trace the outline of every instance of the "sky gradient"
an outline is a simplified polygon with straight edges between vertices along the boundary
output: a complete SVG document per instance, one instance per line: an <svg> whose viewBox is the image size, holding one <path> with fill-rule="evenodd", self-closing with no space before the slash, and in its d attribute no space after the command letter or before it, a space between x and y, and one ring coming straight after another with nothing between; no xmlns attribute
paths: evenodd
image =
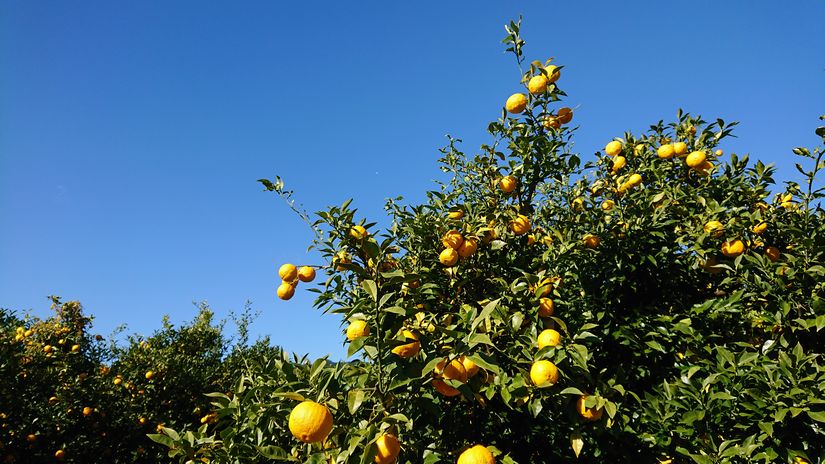
<svg viewBox="0 0 825 464"><path fill-rule="evenodd" d="M352 197L361 214L381 221L384 198L400 195L417 202L440 174L435 163L447 132L463 140L468 153L489 140L485 125L499 116L506 97L519 89L519 72L511 56L502 53L503 24L522 13L527 60L554 58L565 67L560 84L575 110L576 148L587 158L625 130L639 132L661 119L672 120L678 108L742 123L723 149L778 163L780 180L800 180L792 165L791 147L817 143L813 130L825 108L825 3L812 1L777 3L757 1L633 2L333 2L301 6L296 2L96 1L75 2L0 0L0 306L47 317L49 294L80 300L95 317L95 330L106 335L120 324L144 335L159 327L165 313L177 324L195 316L193 301L208 301L220 318L250 302L261 314L251 329L294 352L340 357L345 353L339 319L311 309L311 294L302 286L290 302L276 300L277 268L281 263L319 263L315 255L306 253L311 233L278 198L263 191L255 179L280 175L310 212Z"/></svg>

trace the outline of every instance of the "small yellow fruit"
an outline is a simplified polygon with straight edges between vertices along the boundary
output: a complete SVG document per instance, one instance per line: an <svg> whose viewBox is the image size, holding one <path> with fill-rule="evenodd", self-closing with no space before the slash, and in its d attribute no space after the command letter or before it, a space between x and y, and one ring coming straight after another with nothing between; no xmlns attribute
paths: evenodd
<svg viewBox="0 0 825 464"><path fill-rule="evenodd" d="M140 417L138 420L138 424L142 426L146 424L147 423L147 419L144 417Z"/></svg>
<svg viewBox="0 0 825 464"><path fill-rule="evenodd" d="M121 377L117 377L113 380L113 384L116 385L120 385L122 383L122 379Z"/></svg>
<svg viewBox="0 0 825 464"><path fill-rule="evenodd" d="M366 321L362 320L353 320L347 328L346 332L347 340L353 341L358 338L368 336L370 333L370 329Z"/></svg>
<svg viewBox="0 0 825 464"><path fill-rule="evenodd" d="M549 346L555 347L561 345L561 334L557 331L553 329L546 329L541 332L538 337L537 341L539 349Z"/></svg>
<svg viewBox="0 0 825 464"><path fill-rule="evenodd" d="M495 464L495 459L491 452L484 446L480 445L476 445L462 452L457 461L457 464Z"/></svg>
<svg viewBox="0 0 825 464"><path fill-rule="evenodd" d="M80 351L81 348L79 344L74 344L76 345L72 345L71 350L72 353L76 353Z"/></svg>
<svg viewBox="0 0 825 464"><path fill-rule="evenodd" d="M545 75L541 74L536 76L535 76L530 79L527 86L530 93L534 95L546 93L549 81Z"/></svg>
<svg viewBox="0 0 825 464"><path fill-rule="evenodd" d="M53 396L49 398L48 402L50 405L54 405L58 403L59 402L59 398L55 396Z"/></svg>
<svg viewBox="0 0 825 464"><path fill-rule="evenodd" d="M499 182L499 188L504 192L509 194L513 192L517 186L517 182L516 178L510 175L508 175L501 178Z"/></svg>
<svg viewBox="0 0 825 464"><path fill-rule="evenodd" d="M600 239L599 237L592 234L588 234L583 237L583 242L586 248L594 249L598 247L600 243Z"/></svg>
<svg viewBox="0 0 825 464"><path fill-rule="evenodd" d="M657 150L657 156L662 159L669 159L673 157L675 153L675 148L673 144L665 144L660 146Z"/></svg>
<svg viewBox="0 0 825 464"><path fill-rule="evenodd" d="M559 376L557 367L550 360L540 360L533 363L530 372L531 381L538 387L553 386L558 380Z"/></svg>
<svg viewBox="0 0 825 464"><path fill-rule="evenodd" d="M314 268L310 266L303 266L298 269L298 279L303 282L309 282L313 281L316 276L316 272Z"/></svg>
<svg viewBox="0 0 825 464"><path fill-rule="evenodd" d="M365 228L360 225L355 225L350 228L349 233L350 237L356 240L362 240L369 235Z"/></svg>
<svg viewBox="0 0 825 464"><path fill-rule="evenodd" d="M639 173L634 173L629 177L627 181L626 181L629 187L634 187L639 185L642 181L642 177Z"/></svg>
<svg viewBox="0 0 825 464"><path fill-rule="evenodd" d="M378 464L391 464L395 462L400 452L400 444L397 438L391 434L383 434L375 441L376 451L376 455L373 461Z"/></svg>
<svg viewBox="0 0 825 464"><path fill-rule="evenodd" d="M29 330L25 330L24 335L25 337L29 337L33 335L34 334L34 330L32 329L27 329Z"/></svg>
<svg viewBox="0 0 825 464"><path fill-rule="evenodd" d="M572 202L572 206L575 211L580 211L584 209L584 199L580 197L576 197Z"/></svg>
<svg viewBox="0 0 825 464"><path fill-rule="evenodd" d="M461 209L453 209L448 212L448 219L453 220L459 220L463 218L464 216L464 211Z"/></svg>
<svg viewBox="0 0 825 464"><path fill-rule="evenodd" d="M462 364L466 372L468 379L473 377L477 374L479 370L479 366L473 361L468 357L463 355L459 357L459 360Z"/></svg>
<svg viewBox="0 0 825 464"><path fill-rule="evenodd" d="M458 261L459 255L457 251L452 248L446 248L441 252L439 256L439 260L441 264L447 267L451 267L455 265Z"/></svg>
<svg viewBox="0 0 825 464"><path fill-rule="evenodd" d="M87 416L86 417L92 414L93 410L92 408L87 406L88 407L84 407L82 411L83 416Z"/></svg>
<svg viewBox="0 0 825 464"><path fill-rule="evenodd" d="M336 266L336 271L343 271L347 270L346 265L352 264L352 259L350 255L345 251L338 252L333 260Z"/></svg>
<svg viewBox="0 0 825 464"><path fill-rule="evenodd" d="M532 245L536 243L536 239L534 234L530 234L527 238L527 244L528 246Z"/></svg>
<svg viewBox="0 0 825 464"><path fill-rule="evenodd" d="M706 160L702 163L702 164L695 168L696 172L703 176L708 175L713 168L715 166L710 161Z"/></svg>
<svg viewBox="0 0 825 464"><path fill-rule="evenodd" d="M556 118L558 119L561 124L566 124L572 121L573 115L573 110L568 107L561 107L557 112Z"/></svg>
<svg viewBox="0 0 825 464"><path fill-rule="evenodd" d="M435 378L432 382L434 388L440 393L445 396L450 397L458 396L460 391L444 382L442 379L456 380L462 383L467 381L468 376L463 364L459 359L453 359L448 365L446 358L438 363L434 370Z"/></svg>
<svg viewBox="0 0 825 464"><path fill-rule="evenodd" d="M762 222L756 225L754 225L751 229L751 230L754 234L759 235L763 234L766 230L768 226L766 222Z"/></svg>
<svg viewBox="0 0 825 464"><path fill-rule="evenodd" d="M460 249L460 248L464 242L464 238L460 232L456 230L449 230L442 238L442 242L445 248L450 248L456 250Z"/></svg>
<svg viewBox="0 0 825 464"><path fill-rule="evenodd" d="M737 239L732 241L727 241L722 244L721 249L722 254L730 258L734 258L742 254L745 248L744 244L741 240Z"/></svg>
<svg viewBox="0 0 825 464"><path fill-rule="evenodd" d="M61 460L63 460L64 459L66 454L64 450L62 449L58 449L60 450L55 451L54 455L56 459Z"/></svg>
<svg viewBox="0 0 825 464"><path fill-rule="evenodd" d="M560 75L560 70L557 66L553 65L547 65L544 69L550 83L554 83L559 79Z"/></svg>
<svg viewBox="0 0 825 464"><path fill-rule="evenodd" d="M283 281L290 282L294 281L297 277L298 272L296 266L288 263L281 266L279 270L279 275Z"/></svg>
<svg viewBox="0 0 825 464"><path fill-rule="evenodd" d="M611 172L615 174L616 173L626 165L626 158L623 156L616 156L613 161L611 169Z"/></svg>
<svg viewBox="0 0 825 464"><path fill-rule="evenodd" d="M777 262L780 257L781 252L778 248L773 246L770 246L766 248L765 252L767 256L771 262Z"/></svg>
<svg viewBox="0 0 825 464"><path fill-rule="evenodd" d="M288 300L293 297L295 292L295 288L291 284L287 282L283 282L277 289L277 297L283 300Z"/></svg>
<svg viewBox="0 0 825 464"><path fill-rule="evenodd" d="M477 248L477 240L472 238L467 238L469 239L465 239L461 246L458 250L459 257L466 258L472 256L476 252Z"/></svg>
<svg viewBox="0 0 825 464"><path fill-rule="evenodd" d="M27 442L32 443L36 441L38 437L37 436L36 434L28 434L26 437Z"/></svg>
<svg viewBox="0 0 825 464"><path fill-rule="evenodd" d="M677 156L681 157L687 153L687 144L684 142L677 142L671 145L674 153Z"/></svg>
<svg viewBox="0 0 825 464"><path fill-rule="evenodd" d="M719 221L713 220L706 223L703 228L704 232L712 237L717 238L721 237L724 232L724 225Z"/></svg>
<svg viewBox="0 0 825 464"><path fill-rule="evenodd" d="M714 153L716 157L720 157L721 156L724 154L723 150L719 149L717 149Z"/></svg>
<svg viewBox="0 0 825 464"><path fill-rule="evenodd" d="M600 420L603 414L603 408L588 408L585 406L585 402L589 395L581 395L577 402L576 407L577 411L582 418L587 421L596 421Z"/></svg>
<svg viewBox="0 0 825 464"><path fill-rule="evenodd" d="M546 129L559 129L561 126L561 122L557 116L551 115L547 115L543 120L543 124Z"/></svg>
<svg viewBox="0 0 825 464"><path fill-rule="evenodd" d="M506 111L512 114L518 114L523 112L527 106L528 100L524 94L520 93L517 93L510 96L507 100L505 106Z"/></svg>
<svg viewBox="0 0 825 464"><path fill-rule="evenodd" d="M48 353L52 353L54 351L54 347L53 347L50 345L46 345L43 347L43 351L48 354Z"/></svg>
<svg viewBox="0 0 825 464"><path fill-rule="evenodd" d="M551 298L540 298L538 313L539 317L551 317L554 313L554 302Z"/></svg>
<svg viewBox="0 0 825 464"><path fill-rule="evenodd" d="M691 168L697 168L703 164L707 160L706 154L702 151L694 151L687 156L685 160L686 165Z"/></svg>
<svg viewBox="0 0 825 464"><path fill-rule="evenodd" d="M515 235L523 235L531 230L531 224L529 218L523 215L518 215L510 224L511 229Z"/></svg>
<svg viewBox="0 0 825 464"><path fill-rule="evenodd" d="M409 358L415 356L420 350L420 344L418 335L413 332L406 330L402 330L402 336L407 340L413 340L412 342L396 346L391 351L402 358Z"/></svg>
<svg viewBox="0 0 825 464"><path fill-rule="evenodd" d="M615 201L607 199L609 200L604 200L601 205L601 208L605 211L609 211L613 209L615 205Z"/></svg>
<svg viewBox="0 0 825 464"><path fill-rule="evenodd" d="M612 157L617 155L622 152L622 146L621 142L615 140L610 142L605 146L604 150L607 155Z"/></svg>
<svg viewBox="0 0 825 464"><path fill-rule="evenodd" d="M333 428L333 418L327 407L321 404L308 400L299 404L291 411L288 421L288 427L295 438L305 443L312 443L324 441Z"/></svg>
<svg viewBox="0 0 825 464"><path fill-rule="evenodd" d="M145 376L146 380L151 380L155 377L155 373L154 372L150 370L145 373Z"/></svg>

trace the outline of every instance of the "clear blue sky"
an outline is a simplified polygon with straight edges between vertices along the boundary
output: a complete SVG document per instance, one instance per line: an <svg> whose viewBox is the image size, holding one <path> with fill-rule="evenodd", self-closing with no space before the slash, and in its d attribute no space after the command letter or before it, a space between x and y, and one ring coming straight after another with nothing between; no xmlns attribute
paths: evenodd
<svg viewBox="0 0 825 464"><path fill-rule="evenodd" d="M255 179L280 175L312 212L354 196L361 212L379 220L384 198L401 194L416 201L439 175L435 162L447 132L464 139L468 151L488 140L483 128L498 115L506 97L518 89L518 71L500 43L505 22L523 13L528 60L553 57L566 66L561 83L576 111L578 151L589 155L626 129L640 131L660 119L672 119L678 107L707 116L741 121L738 137L723 148L779 163L781 179L799 178L788 164L792 146L814 144L818 115L825 110L825 2L700 1L696 2L325 2L300 7L298 2L141 1L137 2L0 0L0 306L47 315L49 293L80 300L96 317L96 329L105 335L122 322L133 332L147 333L159 326L163 313L179 323L194 316L192 301L207 300L221 317L250 299L262 314L253 328L290 350L318 355L344 353L338 319L311 309L311 295L302 287L290 303L276 300L277 265L318 261L306 251L310 231L272 194L263 193Z"/></svg>

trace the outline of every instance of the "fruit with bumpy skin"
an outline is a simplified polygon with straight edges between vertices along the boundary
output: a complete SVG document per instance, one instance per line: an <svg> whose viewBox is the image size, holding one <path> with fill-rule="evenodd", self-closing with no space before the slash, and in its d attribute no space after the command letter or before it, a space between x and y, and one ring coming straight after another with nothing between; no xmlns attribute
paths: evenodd
<svg viewBox="0 0 825 464"><path fill-rule="evenodd" d="M477 248L477 239L467 238L469 239L465 239L461 246L458 250L459 257L466 258L472 256L476 252Z"/></svg>
<svg viewBox="0 0 825 464"><path fill-rule="evenodd" d="M622 152L622 146L621 142L617 141L611 141L605 146L604 150L607 155L612 157L617 155Z"/></svg>
<svg viewBox="0 0 825 464"><path fill-rule="evenodd" d="M721 237L724 232L724 225L719 221L715 220L711 220L706 223L703 227L704 232L712 237L717 238Z"/></svg>
<svg viewBox="0 0 825 464"><path fill-rule="evenodd" d="M697 168L703 164L707 160L706 154L702 151L694 151L685 158L685 162L688 167L693 168Z"/></svg>
<svg viewBox="0 0 825 464"><path fill-rule="evenodd" d="M674 146L671 144L665 144L660 146L657 150L657 156L662 159L669 159L673 157L675 153Z"/></svg>
<svg viewBox="0 0 825 464"><path fill-rule="evenodd" d="M541 332L538 337L537 341L539 349L549 346L555 347L561 345L561 334L557 331L553 329L546 329Z"/></svg>
<svg viewBox="0 0 825 464"><path fill-rule="evenodd" d="M511 193L516 189L517 183L516 178L510 175L508 175L501 178L499 182L499 188L505 193Z"/></svg>
<svg viewBox="0 0 825 464"><path fill-rule="evenodd" d="M695 168L696 172L703 176L707 176L714 167L713 163L707 160L705 160L702 164Z"/></svg>
<svg viewBox="0 0 825 464"><path fill-rule="evenodd" d="M360 225L355 225L350 228L349 233L350 237L357 240L361 240L368 236L368 233L364 227Z"/></svg>
<svg viewBox="0 0 825 464"><path fill-rule="evenodd" d="M457 464L495 464L495 459L491 452L485 447L481 445L476 445L462 452L457 461Z"/></svg>
<svg viewBox="0 0 825 464"><path fill-rule="evenodd" d="M410 358L416 355L420 350L420 344L418 335L413 332L406 330L402 330L402 336L407 340L414 340L411 342L393 347L391 352L402 358Z"/></svg>
<svg viewBox="0 0 825 464"><path fill-rule="evenodd" d="M721 246L721 251L726 257L730 258L734 258L742 254L745 248L744 244L741 240L737 239L736 240L728 241L724 242Z"/></svg>
<svg viewBox="0 0 825 464"><path fill-rule="evenodd" d="M675 155L680 157L686 154L687 152L687 144L684 142L677 142L673 144L672 143L673 152Z"/></svg>
<svg viewBox="0 0 825 464"><path fill-rule="evenodd" d="M450 397L458 396L460 391L444 382L442 379L451 380L456 380L462 383L467 382L467 373L462 362L458 359L453 359L448 365L446 358L437 364L434 370L435 378L432 382L434 388L440 393L445 396Z"/></svg>
<svg viewBox="0 0 825 464"><path fill-rule="evenodd" d="M400 452L400 444L396 436L389 434L383 434L375 441L376 451L376 455L373 461L377 464L391 464L395 462Z"/></svg>
<svg viewBox="0 0 825 464"><path fill-rule="evenodd" d="M762 222L756 225L754 225L751 229L751 230L754 234L759 235L763 234L766 230L768 226L766 222Z"/></svg>
<svg viewBox="0 0 825 464"><path fill-rule="evenodd" d="M554 302L551 298L540 298L538 313L539 317L551 317L554 313Z"/></svg>
<svg viewBox="0 0 825 464"><path fill-rule="evenodd" d="M533 363L530 372L530 378L534 385L538 387L548 387L554 385L558 380L559 376L557 367L550 360L540 360Z"/></svg>
<svg viewBox="0 0 825 464"><path fill-rule="evenodd" d="M294 281L297 277L298 272L296 266L288 263L281 266L279 270L279 275L284 281L289 282Z"/></svg>
<svg viewBox="0 0 825 464"><path fill-rule="evenodd" d="M152 380L155 376L155 372L150 370L146 372L145 375L146 380Z"/></svg>
<svg viewBox="0 0 825 464"><path fill-rule="evenodd" d="M576 407L577 411L582 418L587 421L596 421L600 420L603 414L603 408L587 408L584 402L588 399L588 395L581 395L577 402Z"/></svg>
<svg viewBox="0 0 825 464"><path fill-rule="evenodd" d="M321 404L307 400L299 404L291 411L288 421L288 427L293 436L304 443L314 443L324 441L331 431L333 426L333 418L327 407Z"/></svg>
<svg viewBox="0 0 825 464"><path fill-rule="evenodd" d="M521 93L517 93L510 96L505 103L505 107L506 111L512 114L519 114L523 112L526 108L528 101L527 97Z"/></svg>
<svg viewBox="0 0 825 464"><path fill-rule="evenodd" d="M613 209L615 205L615 201L607 199L609 200L604 200L601 205L602 210L607 211L609 211Z"/></svg>
<svg viewBox="0 0 825 464"><path fill-rule="evenodd" d="M346 335L348 340L353 341L358 338L368 336L371 330L365 320L353 320L347 328Z"/></svg>
<svg viewBox="0 0 825 464"><path fill-rule="evenodd" d="M623 168L626 164L626 158L623 156L616 156L613 161L611 169L611 172L615 174L616 173Z"/></svg>
<svg viewBox="0 0 825 464"><path fill-rule="evenodd" d="M298 279L303 282L310 282L314 280L316 276L316 272L314 268L310 266L303 266L298 269Z"/></svg>
<svg viewBox="0 0 825 464"><path fill-rule="evenodd" d="M463 218L464 216L464 211L461 209L454 209L448 212L448 219L453 220L459 220Z"/></svg>
<svg viewBox="0 0 825 464"><path fill-rule="evenodd" d="M560 77L560 71L557 66L553 65L547 65L544 69L550 83L556 82Z"/></svg>
<svg viewBox="0 0 825 464"><path fill-rule="evenodd" d="M547 115L543 120L543 124L546 129L559 129L561 126L561 122L556 115Z"/></svg>
<svg viewBox="0 0 825 464"><path fill-rule="evenodd" d="M459 255L457 251L452 248L446 248L441 252L439 256L439 260L442 265L446 267L451 267L455 265L458 261Z"/></svg>
<svg viewBox="0 0 825 464"><path fill-rule="evenodd" d="M600 238L592 234L588 234L583 237L583 242L585 247L590 249L594 249L598 247L600 243Z"/></svg>
<svg viewBox="0 0 825 464"><path fill-rule="evenodd" d="M529 92L534 95L542 94L546 92L549 82L546 76L542 75L537 75L530 79L527 85Z"/></svg>
<svg viewBox="0 0 825 464"><path fill-rule="evenodd" d="M450 248L456 250L460 249L460 248L464 242L464 238L460 232L456 230L449 230L442 238L442 243L446 248Z"/></svg>
<svg viewBox="0 0 825 464"><path fill-rule="evenodd" d="M529 218L523 215L518 215L510 224L511 229L515 235L523 235L531 230L531 224Z"/></svg>
<svg viewBox="0 0 825 464"><path fill-rule="evenodd" d="M639 173L634 173L628 178L627 183L629 187L634 187L639 185L642 181L642 177Z"/></svg>
<svg viewBox="0 0 825 464"><path fill-rule="evenodd" d="M279 298L286 301L290 299L294 296L295 291L295 287L291 285L291 284L287 282L283 282L277 289L277 294Z"/></svg>
<svg viewBox="0 0 825 464"><path fill-rule="evenodd" d="M479 370L479 366L473 361L468 357L463 355L459 357L459 361L461 362L464 367L467 374L468 379L473 377L477 374Z"/></svg>

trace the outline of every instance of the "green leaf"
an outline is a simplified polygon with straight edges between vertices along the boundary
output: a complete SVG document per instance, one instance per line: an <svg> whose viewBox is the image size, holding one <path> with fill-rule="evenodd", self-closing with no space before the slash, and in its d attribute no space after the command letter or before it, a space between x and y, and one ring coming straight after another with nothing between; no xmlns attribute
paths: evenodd
<svg viewBox="0 0 825 464"><path fill-rule="evenodd" d="M354 390L350 390L347 394L348 402L348 409L351 415L355 413L364 401L365 396L365 392L359 388Z"/></svg>
<svg viewBox="0 0 825 464"><path fill-rule="evenodd" d="M364 280L362 283L362 287L365 289L372 299L376 304L378 300L378 295L376 283L372 280Z"/></svg>

